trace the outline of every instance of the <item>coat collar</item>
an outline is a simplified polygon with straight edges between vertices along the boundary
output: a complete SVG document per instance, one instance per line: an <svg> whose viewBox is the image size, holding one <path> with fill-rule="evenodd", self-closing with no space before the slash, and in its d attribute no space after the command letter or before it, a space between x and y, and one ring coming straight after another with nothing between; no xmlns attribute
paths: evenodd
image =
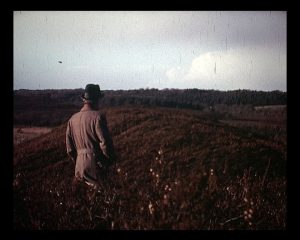
<svg viewBox="0 0 300 240"><path fill-rule="evenodd" d="M91 105L86 103L85 105L84 103L84 105L80 111L82 112L83 111L94 111L98 109L94 109Z"/></svg>

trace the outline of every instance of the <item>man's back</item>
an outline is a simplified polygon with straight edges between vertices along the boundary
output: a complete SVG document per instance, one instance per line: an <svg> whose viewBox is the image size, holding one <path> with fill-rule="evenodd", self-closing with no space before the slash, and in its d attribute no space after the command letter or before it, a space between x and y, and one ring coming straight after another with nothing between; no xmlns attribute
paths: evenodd
<svg viewBox="0 0 300 240"><path fill-rule="evenodd" d="M72 116L69 123L71 128L75 146L77 150L80 149L93 149L97 151L100 151L99 147L99 139L96 132L97 130L96 128L98 124L99 124L101 120L101 116L99 111L80 111Z"/></svg>
<svg viewBox="0 0 300 240"><path fill-rule="evenodd" d="M93 183L97 182L97 175L96 173L97 167L96 163L102 160L113 161L113 144L108 131L105 114L104 116L98 111L93 109L88 105L84 105L80 112L77 113L72 116L68 123L66 137L67 152L73 159L76 163L75 170L75 176L82 178L89 182Z"/></svg>

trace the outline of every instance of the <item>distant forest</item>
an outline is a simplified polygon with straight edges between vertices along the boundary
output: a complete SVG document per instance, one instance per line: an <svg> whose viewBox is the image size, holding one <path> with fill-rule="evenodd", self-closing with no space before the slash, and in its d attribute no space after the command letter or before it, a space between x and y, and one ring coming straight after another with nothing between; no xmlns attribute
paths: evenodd
<svg viewBox="0 0 300 240"><path fill-rule="evenodd" d="M273 91L268 92L260 91L243 90L225 91L210 90L190 89L165 89L161 90L155 89L139 89L137 90L103 90L104 95L100 103L102 108L113 107L128 106L151 107L163 107L198 110L211 109L218 105L246 105L250 106L279 105L286 105L287 99L287 92ZM72 114L78 110L82 104L80 96L84 91L84 89L71 89L55 90L28 90L22 89L14 91L14 120L15 124L33 125L57 125L67 120ZM35 121L33 115L38 120ZM38 119L43 119L40 123Z"/></svg>
<svg viewBox="0 0 300 240"><path fill-rule="evenodd" d="M188 89L184 90L174 89L167 89L163 90L153 89L139 89L137 90L103 90L104 97L101 101L102 106L119 106L128 105L169 107L195 109L201 109L208 105L222 104L231 105L278 105L285 105L287 100L287 92L273 91L268 92L260 91L243 90L225 91L210 90ZM40 108L48 107L71 106L77 106L81 104L80 94L81 95L85 89L76 89L72 90L14 90L14 105L16 110L20 108L23 109L28 107L32 107L31 102L34 102L34 106Z"/></svg>

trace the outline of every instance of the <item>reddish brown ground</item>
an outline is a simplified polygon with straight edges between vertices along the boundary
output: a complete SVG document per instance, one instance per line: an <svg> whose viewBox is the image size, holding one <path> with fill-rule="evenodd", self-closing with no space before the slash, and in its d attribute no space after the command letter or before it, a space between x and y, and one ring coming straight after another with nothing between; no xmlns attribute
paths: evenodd
<svg viewBox="0 0 300 240"><path fill-rule="evenodd" d="M100 192L93 191L81 184L73 185L74 164L67 158L65 150L65 123L49 133L20 144L14 153L14 159L18 162L14 169L14 228L19 229L227 229L286 229L286 128L283 120L280 128L269 128L263 125L263 130L256 125L250 126L231 126L224 122L220 122L219 115L195 111L157 108L153 109L133 108L115 108L107 111L107 118L118 156L116 165L111 168L108 176L103 178Z"/></svg>

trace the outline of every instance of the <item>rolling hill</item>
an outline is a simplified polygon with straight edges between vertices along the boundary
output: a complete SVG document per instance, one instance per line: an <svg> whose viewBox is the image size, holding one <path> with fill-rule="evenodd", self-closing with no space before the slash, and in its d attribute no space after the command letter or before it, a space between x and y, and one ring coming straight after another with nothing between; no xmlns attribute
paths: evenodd
<svg viewBox="0 0 300 240"><path fill-rule="evenodd" d="M101 190L96 191L80 183L73 182L74 164L68 159L65 149L65 137L66 123L54 128L51 132L15 146L14 155L14 225L15 229L201 229L286 229L286 138L285 125L272 127L271 121L259 128L256 125L252 127L234 126L222 121L219 113L179 109L161 108L117 107L105 109L117 156L117 163L110 168L108 174L102 174Z"/></svg>

